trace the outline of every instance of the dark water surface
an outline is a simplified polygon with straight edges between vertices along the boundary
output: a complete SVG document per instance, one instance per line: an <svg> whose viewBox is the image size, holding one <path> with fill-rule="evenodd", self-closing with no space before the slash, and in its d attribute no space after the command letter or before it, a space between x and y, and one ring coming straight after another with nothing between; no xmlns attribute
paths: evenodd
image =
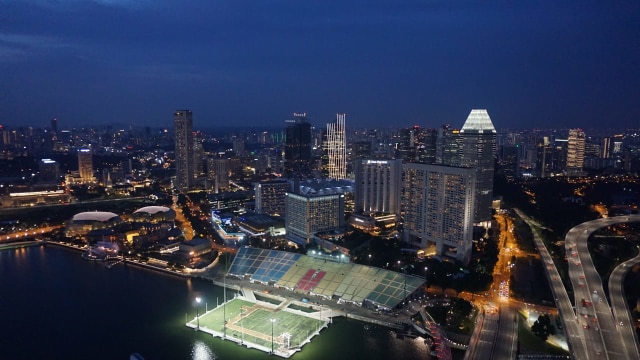
<svg viewBox="0 0 640 360"><path fill-rule="evenodd" d="M223 289L203 280L182 278L163 274L130 265L118 264L109 269L105 264L90 262L82 259L79 252L50 245L46 247L33 247L0 251L0 359L129 359L130 353L139 352L146 360L163 359L225 360L238 359L279 359L259 351L246 349L234 343L223 341L185 327L185 316L195 316L194 298L199 296L206 300L208 307L215 306L217 297L222 303ZM374 326L365 327L362 322L339 318L291 359L430 359L429 352L421 338L400 340L386 328Z"/></svg>

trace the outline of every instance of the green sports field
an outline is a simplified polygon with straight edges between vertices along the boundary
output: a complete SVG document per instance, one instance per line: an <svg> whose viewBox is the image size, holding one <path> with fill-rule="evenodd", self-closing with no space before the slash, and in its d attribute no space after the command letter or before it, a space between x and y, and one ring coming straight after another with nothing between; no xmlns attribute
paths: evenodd
<svg viewBox="0 0 640 360"><path fill-rule="evenodd" d="M219 333L224 333L223 318L226 318L226 336L241 339L245 342L259 345L269 349L272 345L271 338L273 324L273 341L274 349L295 348L302 344L327 322L289 312L270 309L259 304L239 299L233 299L227 303L226 308L221 306L199 317L199 326L205 330L212 330ZM196 320L191 320L189 324L196 325ZM289 340L285 334L289 334Z"/></svg>

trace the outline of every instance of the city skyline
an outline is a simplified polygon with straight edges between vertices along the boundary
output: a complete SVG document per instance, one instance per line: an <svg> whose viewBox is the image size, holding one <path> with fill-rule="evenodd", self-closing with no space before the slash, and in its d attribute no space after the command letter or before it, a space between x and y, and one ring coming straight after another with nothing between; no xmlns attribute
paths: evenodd
<svg viewBox="0 0 640 360"><path fill-rule="evenodd" d="M612 4L556 3L481 4L438 2L344 2L339 6L284 1L276 3L205 3L176 4L146 1L92 1L2 0L0 4L0 70L3 74L0 125L48 126L52 118L59 118L61 128L118 123L171 127L173 109L188 108L197 113L193 128L207 128L228 125L282 127L293 112L305 111L314 127L327 123L336 112L348 114L351 128L418 125L428 127L462 123L470 108L488 108L497 129L535 127L588 128L614 124L620 128L631 128L640 114L637 104L638 52L640 5L629 1Z"/></svg>

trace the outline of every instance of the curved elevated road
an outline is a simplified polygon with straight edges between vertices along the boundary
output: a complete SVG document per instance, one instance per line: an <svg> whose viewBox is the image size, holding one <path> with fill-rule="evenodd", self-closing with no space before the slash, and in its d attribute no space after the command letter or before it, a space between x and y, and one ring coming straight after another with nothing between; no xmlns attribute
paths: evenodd
<svg viewBox="0 0 640 360"><path fill-rule="evenodd" d="M627 346L627 352L629 359L640 359L640 353L638 349L638 341L630 312L624 296L624 277L631 268L640 263L640 253L639 255L617 266L611 274L608 282L609 292L613 313L617 324L618 324L620 333L622 340L625 344L635 344L635 346ZM619 326L620 322L624 325Z"/></svg>
<svg viewBox="0 0 640 360"><path fill-rule="evenodd" d="M602 281L595 268L587 247L587 240L593 232L603 227L626 222L640 222L640 215L630 215L594 220L579 225L571 229L565 237L569 274L574 292L576 306L574 310L554 264L537 231L533 231L535 242L542 259L546 265L546 271L567 336L569 347L575 359L640 359L637 340L627 305L623 295L623 277L633 265L640 263L640 255L618 266L610 276L609 286L612 308L604 295ZM541 227L530 218L516 209L519 216L530 226Z"/></svg>
<svg viewBox="0 0 640 360"><path fill-rule="evenodd" d="M629 356L637 350L636 342L623 341L619 329L619 322L616 322L604 292L602 281L594 266L593 261L588 251L587 240L594 231L607 226L629 222L640 222L640 215L632 216L619 216L594 220L579 225L571 229L565 237L565 246L567 251L569 275L573 287L577 316L587 349L587 355L591 358L622 359L637 360L637 356ZM625 303L624 298L613 300L617 303ZM610 294L615 299L618 294ZM626 304L624 308L626 312Z"/></svg>
<svg viewBox="0 0 640 360"><path fill-rule="evenodd" d="M548 278L550 285L567 338L568 345L573 358L581 360L590 358L587 352L587 347L582 333L582 329L577 320L577 316L574 310L565 287L561 279L558 271L549 252L536 229L540 226L529 217L517 209L513 210L531 227L534 237L534 241L541 258L545 264L545 272Z"/></svg>

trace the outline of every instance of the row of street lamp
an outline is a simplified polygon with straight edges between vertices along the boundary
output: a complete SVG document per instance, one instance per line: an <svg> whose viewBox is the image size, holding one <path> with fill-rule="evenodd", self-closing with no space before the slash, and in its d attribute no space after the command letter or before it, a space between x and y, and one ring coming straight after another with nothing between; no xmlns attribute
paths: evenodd
<svg viewBox="0 0 640 360"><path fill-rule="evenodd" d="M196 304L196 319L197 325L196 330L200 330L199 321L199 305L202 301L202 299L199 295L195 298ZM276 321L275 317L270 319L271 325L271 352L273 355L274 351L274 324ZM240 309L241 322L241 326L243 326L242 321L242 309ZM222 319L225 323L223 326L226 328L226 319ZM242 337L244 337L244 327L242 330ZM244 342L244 339L242 339L242 342Z"/></svg>

